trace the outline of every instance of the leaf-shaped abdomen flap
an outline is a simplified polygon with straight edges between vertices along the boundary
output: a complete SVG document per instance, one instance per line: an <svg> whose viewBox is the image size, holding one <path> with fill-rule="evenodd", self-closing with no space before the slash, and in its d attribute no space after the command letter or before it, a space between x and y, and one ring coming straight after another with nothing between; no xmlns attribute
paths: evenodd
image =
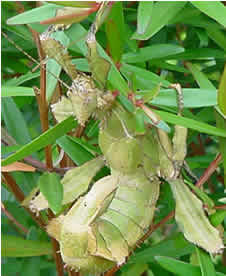
<svg viewBox="0 0 226 276"><path fill-rule="evenodd" d="M218 230L211 225L207 217L204 212L202 202L190 190L184 183L181 179L173 180L169 182L172 190L176 201L176 213L175 218L186 238L191 242L203 248L210 253L219 253L224 247L223 243L220 237Z"/></svg>

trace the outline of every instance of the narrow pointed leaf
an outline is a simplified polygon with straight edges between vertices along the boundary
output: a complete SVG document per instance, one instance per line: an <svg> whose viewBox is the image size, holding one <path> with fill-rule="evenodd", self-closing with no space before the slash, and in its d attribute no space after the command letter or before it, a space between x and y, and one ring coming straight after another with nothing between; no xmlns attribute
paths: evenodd
<svg viewBox="0 0 226 276"><path fill-rule="evenodd" d="M168 238L151 246L152 247L143 250L139 252L137 252L135 256L131 256L129 260L127 261L130 263L142 263L146 262L150 263L154 262L155 258L156 255L160 255L172 257L179 257L192 253L195 249L193 245L184 239L183 235L181 233L177 233L177 234L172 235Z"/></svg>
<svg viewBox="0 0 226 276"><path fill-rule="evenodd" d="M148 61L154 59L161 59L171 55L173 55L184 52L184 48L180 46L176 45L166 44L157 44L150 46L144 47L138 50L136 53L130 52L123 55L122 61L126 63L138 63Z"/></svg>
<svg viewBox="0 0 226 276"><path fill-rule="evenodd" d="M57 140L57 143L68 155L77 165L80 165L93 158L93 155L82 146L77 143L69 138L68 136L63 136Z"/></svg>
<svg viewBox="0 0 226 276"><path fill-rule="evenodd" d="M139 4L138 8L137 23L137 28L136 33L139 34L144 34L146 31L148 27L151 23L152 18L153 14L154 3L153 1L149 1L145 2L146 1L140 1Z"/></svg>
<svg viewBox="0 0 226 276"><path fill-rule="evenodd" d="M115 62L119 62L121 58L123 51L124 40L125 36L125 32L124 19L122 2L119 1L113 5L111 12L105 24L106 33L108 41L109 49L111 56L114 61Z"/></svg>
<svg viewBox="0 0 226 276"><path fill-rule="evenodd" d="M48 1L46 2L54 3L58 5L73 7L94 7L99 3L97 3L94 1Z"/></svg>
<svg viewBox="0 0 226 276"><path fill-rule="evenodd" d="M196 247L196 251L198 258L201 270L201 272L202 276L216 276L215 268L214 267L213 263L209 254L202 249Z"/></svg>
<svg viewBox="0 0 226 276"><path fill-rule="evenodd" d="M7 257L25 257L36 256L47 255L52 254L52 248L51 243L40 241L38 241L26 240L19 237L7 235L3 235L2 238L2 256Z"/></svg>
<svg viewBox="0 0 226 276"><path fill-rule="evenodd" d="M217 127L221 128L225 130L226 130L226 116L220 111L219 107L215 107L215 114ZM224 171L224 179L226 182L226 138L224 137L219 137L220 149L220 151L222 155Z"/></svg>
<svg viewBox="0 0 226 276"><path fill-rule="evenodd" d="M226 65L225 65L223 74L222 74L220 83L218 93L218 104L220 109L222 113L226 116Z"/></svg>
<svg viewBox="0 0 226 276"><path fill-rule="evenodd" d="M85 19L92 13L96 11L96 8L90 8L72 7L67 7L63 8L59 8L56 13L56 16L45 20L43 20L39 23L42 24L63 24L67 25L75 23L78 23Z"/></svg>
<svg viewBox="0 0 226 276"><path fill-rule="evenodd" d="M14 86L10 86L6 85L8 86L2 86L2 97L6 97L23 96L35 96L33 88L29 87Z"/></svg>
<svg viewBox="0 0 226 276"><path fill-rule="evenodd" d="M23 144L28 143L31 139L29 132L28 127L22 113L19 109L16 104L12 98L3 98L2 101L2 116L9 134L15 139L18 144ZM17 126L19 125L20 127Z"/></svg>
<svg viewBox="0 0 226 276"><path fill-rule="evenodd" d="M215 106L217 103L217 92L216 88L212 89L207 89L187 88L183 88L184 103L184 107L187 108L195 108L211 106ZM176 93L175 90L171 89L161 89L159 94L149 103L153 104L167 106L177 107ZM137 94L143 97L145 97L146 91L142 92L142 89L139 93L138 91Z"/></svg>
<svg viewBox="0 0 226 276"><path fill-rule="evenodd" d="M217 128L202 122L198 121L188 118L177 116L177 115L162 111L156 110L155 109L155 113L159 114L161 118L165 121L169 123L176 124L183 126L187 128L193 129L200 132L206 133L212 135L223 137L226 137L226 130L221 128Z"/></svg>
<svg viewBox="0 0 226 276"><path fill-rule="evenodd" d="M224 5L219 1L209 2L195 1L191 3L201 11L206 14L210 17L217 21L217 22L225 27L226 27L226 18L225 13L226 15L226 9Z"/></svg>
<svg viewBox="0 0 226 276"><path fill-rule="evenodd" d="M10 164L16 161L20 160L36 151L37 151L46 146L54 142L60 137L72 129L76 126L76 123L73 117L69 117L69 118L58 124L42 134L32 141L19 149L19 150L2 161L2 166Z"/></svg>
<svg viewBox="0 0 226 276"><path fill-rule="evenodd" d="M166 25L167 25L170 20L178 13L179 13L182 8L186 5L186 2L157 2L153 4L155 5L152 9L152 16L151 21L147 28L146 29L145 33L141 34L140 34L136 32L132 37L134 39L142 40L146 40L153 36L155 34Z"/></svg>
<svg viewBox="0 0 226 276"><path fill-rule="evenodd" d="M199 266L197 266L187 263L171 258L163 256L156 256L155 259L163 268L179 276L189 275L196 276L202 276L201 271ZM216 276L224 276L226 275L220 272L216 272Z"/></svg>
<svg viewBox="0 0 226 276"><path fill-rule="evenodd" d="M200 71L197 65L187 62L186 64L189 70L190 70L198 84L201 89L207 89L214 90L216 89L214 85L209 81L205 74Z"/></svg>
<svg viewBox="0 0 226 276"><path fill-rule="evenodd" d="M59 7L59 6L54 5L52 4L48 4L28 11L17 15L7 20L7 24L11 25L20 24L26 24L30 23L39 22L48 18L54 17L56 12Z"/></svg>

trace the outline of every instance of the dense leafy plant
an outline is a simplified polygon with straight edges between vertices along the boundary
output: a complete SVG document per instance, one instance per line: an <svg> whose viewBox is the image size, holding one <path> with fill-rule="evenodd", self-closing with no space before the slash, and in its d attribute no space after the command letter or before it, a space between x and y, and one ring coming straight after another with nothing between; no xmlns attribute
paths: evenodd
<svg viewBox="0 0 226 276"><path fill-rule="evenodd" d="M43 2L41 7L35 7L38 2L4 2L2 8L3 22L2 59L2 100L3 186L2 190L3 230L3 273L7 275L27 275L64 274L74 275L99 273L113 267L106 275L223 275L224 254L220 254L223 248L222 240L219 235L224 236L224 218L226 213L224 202L224 183L226 163L225 141L226 135L225 114L226 72L224 68L226 41L224 29L226 25L226 9L221 2L111 2L103 4L94 2L53 2ZM96 215L85 231L77 231L79 222L93 216L93 211ZM128 200L135 198L138 203L118 205L120 195ZM128 217L128 235L124 232L122 216L125 212ZM177 146L171 157L170 141L167 137L167 131ZM84 233L89 233L97 242L88 246ZM175 200L176 204L176 220L187 239L180 233L174 220ZM40 66L40 73L30 71L36 63ZM73 258L79 258L91 261L86 264ZM161 190L159 197L159 175L162 179ZM125 262L125 257L134 250L134 254ZM64 270L60 255L68 266ZM177 112L176 93L179 97L179 108ZM39 53L40 65L37 61L36 47ZM189 128L186 150L186 128ZM91 187L92 178L98 181ZM139 189L143 189L143 195L139 197ZM138 190L131 193L132 185ZM150 205L145 209L147 197ZM103 224L105 218L111 223ZM185 164L183 157L188 152ZM167 124L175 125L174 136L172 126ZM134 249L139 243L141 248ZM47 31L47 24L52 24ZM24 209L19 208L21 202Z"/></svg>

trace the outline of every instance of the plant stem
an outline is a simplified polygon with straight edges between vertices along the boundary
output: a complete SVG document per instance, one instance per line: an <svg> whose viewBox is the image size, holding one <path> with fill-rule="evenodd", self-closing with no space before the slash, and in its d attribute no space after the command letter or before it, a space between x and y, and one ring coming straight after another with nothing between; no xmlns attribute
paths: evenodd
<svg viewBox="0 0 226 276"><path fill-rule="evenodd" d="M46 100L46 65L44 64L40 69L40 92L39 94L36 89L36 96L40 115L40 119L43 133L49 129L48 112L48 104ZM39 34L35 31L31 29L30 29L35 40L38 51L41 64L43 64L45 59L45 55L42 49L39 37ZM53 167L52 156L51 145L49 145L45 147L45 154L46 164L48 168L52 169Z"/></svg>
<svg viewBox="0 0 226 276"><path fill-rule="evenodd" d="M64 175L67 171L75 167L70 167L54 168L50 169L43 163L29 156L30 157L25 157L24 160L27 163L31 165L37 169L37 170L42 171L53 171L60 174L60 175Z"/></svg>
<svg viewBox="0 0 226 276"><path fill-rule="evenodd" d="M43 133L49 129L48 112L48 104L46 98L46 66L44 65L45 66L41 66L40 73L40 93L36 92L36 96L40 115L40 119ZM56 264L57 275L59 276L63 276L64 275L64 271L63 262L60 254L59 253L59 245L57 241L51 237L51 241L53 249L53 253ZM39 55L40 61L42 63L43 63L45 59L45 55L41 46L39 35L37 32L30 28L30 29L35 40ZM45 147L45 154L46 166L48 170L52 170L53 168L52 154L51 145L49 145ZM54 218L54 216L50 210L49 211L49 218Z"/></svg>
<svg viewBox="0 0 226 276"><path fill-rule="evenodd" d="M7 172L2 172L3 178L4 176L4 181L5 181L8 187L11 191L17 200L21 203L24 199L25 198L23 193L22 191L16 183L13 177ZM33 219L41 228L45 230L45 224L41 217L40 216L36 216L33 212L30 211L30 209L23 206L26 210L32 217Z"/></svg>
<svg viewBox="0 0 226 276"><path fill-rule="evenodd" d="M28 229L18 222L11 213L7 210L2 202L1 203L1 209L2 211L10 221L18 227L22 232L26 234L28 233Z"/></svg>
<svg viewBox="0 0 226 276"><path fill-rule="evenodd" d="M212 161L210 165L208 167L204 172L202 176L201 176L199 180L196 184L197 187L201 187L210 177L214 172L218 166L222 158L222 155L219 153L214 161Z"/></svg>

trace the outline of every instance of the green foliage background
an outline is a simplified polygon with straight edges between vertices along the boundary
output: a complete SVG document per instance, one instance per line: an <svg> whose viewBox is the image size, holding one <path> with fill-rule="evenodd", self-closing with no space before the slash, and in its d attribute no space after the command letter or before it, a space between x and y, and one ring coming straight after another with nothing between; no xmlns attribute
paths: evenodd
<svg viewBox="0 0 226 276"><path fill-rule="evenodd" d="M218 104L224 114L226 104L225 95L225 73L222 79L221 96L217 98L217 91L224 68L226 45L226 8L220 1L210 2L118 2L114 6L108 19L97 34L101 54L107 59L110 55L113 66L109 76L109 88L119 90L122 102L126 103L126 97L129 91L128 80L132 85L134 90L141 94L149 91L161 81L162 87L159 95L151 101L151 104L162 109L158 113L164 121L170 124L180 124L189 128L187 163L199 178L221 150L223 163L204 186L205 190L217 206L221 204L218 200L224 198L224 171L226 161L225 144L226 131L225 120L215 112L214 106ZM30 72L35 65L3 36L2 41L2 112L3 166L31 155L34 160L44 162L44 147L49 143L53 144L52 153L55 161L58 157L57 144L62 148L78 166L93 158L95 152L101 151L97 145L98 123L91 119L85 130L85 139L71 138L65 134L77 125L70 119L56 126L50 113L49 118L51 129L42 135L38 108L32 87L39 86L39 72ZM201 275L205 276L226 274L224 253L223 256L210 257L186 241L178 230L172 218L162 227L157 229L120 270L116 275ZM45 232L39 229L26 211L21 208L9 190L3 178L2 193L2 200L7 210L29 231L25 235L2 213L2 228L3 238L2 253L3 257L2 266L3 275L56 275L55 265L51 256L49 239ZM2 30L18 45L37 60L37 51L30 32L26 25L7 25L6 20L17 14L21 7L14 2L2 1ZM70 40L69 49L78 70L89 72L88 64L86 58L85 35L95 15L91 14L88 18L68 29L65 33ZM169 186L162 184L161 193L155 217L156 224L174 209L174 203ZM30 173L15 172L11 174L26 196L36 185L41 172ZM176 103L174 94L168 87L170 83L180 83L183 88L185 100L185 119L174 116ZM47 27L37 23L54 11L54 8L31 15L27 14L18 19L18 23L29 23L33 29L42 32ZM224 236L225 218L225 210L218 210L217 222ZM56 80L48 74L47 95L49 100L55 88ZM36 2L21 2L26 11L35 9ZM49 64L55 75L59 75L60 71L55 64ZM60 78L68 82L67 76L62 72ZM109 173L105 168L98 177ZM115 66L120 64L120 73Z"/></svg>

